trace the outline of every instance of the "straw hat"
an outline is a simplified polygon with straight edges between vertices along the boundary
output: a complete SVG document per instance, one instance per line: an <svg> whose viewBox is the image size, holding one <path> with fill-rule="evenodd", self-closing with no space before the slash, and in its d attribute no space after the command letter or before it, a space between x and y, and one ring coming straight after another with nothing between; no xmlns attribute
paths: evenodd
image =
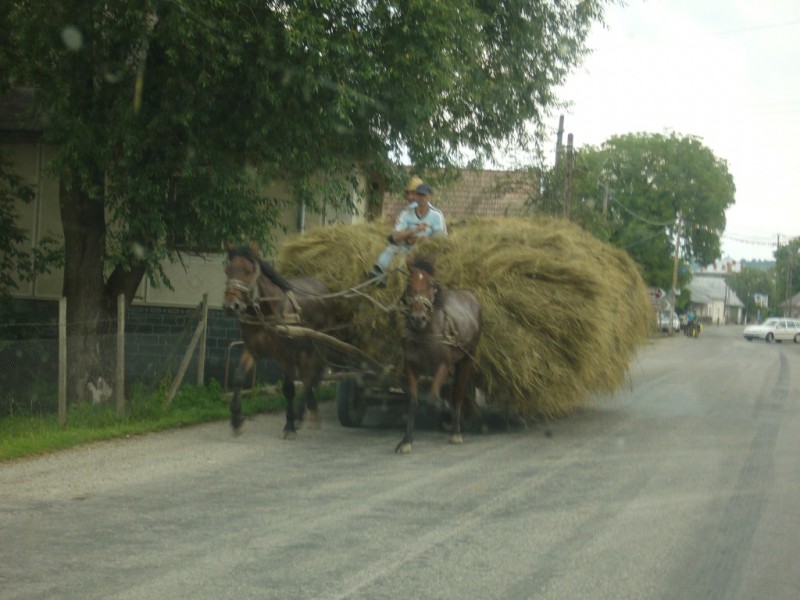
<svg viewBox="0 0 800 600"><path fill-rule="evenodd" d="M420 177L414 176L409 179L405 189L406 192L416 192L417 188L424 183Z"/></svg>

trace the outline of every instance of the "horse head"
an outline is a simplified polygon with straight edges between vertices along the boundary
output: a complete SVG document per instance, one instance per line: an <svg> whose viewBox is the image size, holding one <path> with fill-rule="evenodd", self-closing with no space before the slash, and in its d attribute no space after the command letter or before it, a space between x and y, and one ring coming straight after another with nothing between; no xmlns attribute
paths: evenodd
<svg viewBox="0 0 800 600"><path fill-rule="evenodd" d="M249 247L236 247L230 243L226 243L228 255L225 267L226 280L223 307L226 313L235 316L241 316L249 307L253 306L259 295L260 262L257 255L257 245L253 244Z"/></svg>
<svg viewBox="0 0 800 600"><path fill-rule="evenodd" d="M292 289L291 284L285 279L268 263L258 258L258 245L254 243L247 247L236 247L226 242L228 253L225 269L227 279L223 307L228 314L241 317L249 309L261 316L281 316L283 311L282 307L288 291Z"/></svg>
<svg viewBox="0 0 800 600"><path fill-rule="evenodd" d="M409 271L409 275L404 300L406 307L406 317L409 328L415 331L422 331L429 323L433 314L435 300L438 289L434 281L435 267L435 259L419 257L415 258L410 257L405 261Z"/></svg>

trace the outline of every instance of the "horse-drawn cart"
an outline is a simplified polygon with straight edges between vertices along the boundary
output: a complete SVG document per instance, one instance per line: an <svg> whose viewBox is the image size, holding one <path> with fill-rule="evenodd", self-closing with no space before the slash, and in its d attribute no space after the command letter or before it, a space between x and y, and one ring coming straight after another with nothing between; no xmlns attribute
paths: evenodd
<svg viewBox="0 0 800 600"><path fill-rule="evenodd" d="M394 369L330 333L346 334L351 320L337 315L337 300L350 295L370 297L357 289L371 283L365 282L342 293L332 293L321 281L309 276L285 279L268 263L259 258L254 247L237 247L228 245L227 278L224 305L227 312L238 317L241 324L244 349L234 376L234 393L231 399L231 425L237 434L243 425L240 396L245 377L254 368L256 357L278 360L282 367L282 389L286 404L286 421L283 432L285 439L296 438L296 417L302 417L307 409L311 422L318 421L319 415L314 389L324 380L338 379L337 404L339 420L344 427L360 426L369 404L407 401L408 413L405 436L395 450L400 453L410 452L415 418L419 410L420 387L428 376L431 382L427 395L440 410L448 405L441 394L446 386L452 385L452 394L451 443L461 443L461 409L472 372L480 330L480 306L471 291L441 289L433 280L435 261L419 258L405 261L409 270L406 292L391 310L393 315L401 303L405 325L402 340L385 354L402 347L404 370L402 379ZM294 403L296 379L303 383L302 402L296 409Z"/></svg>
<svg viewBox="0 0 800 600"><path fill-rule="evenodd" d="M371 406L405 405L407 401L405 382L392 368L378 361L355 346L323 332L297 325L276 324L270 325L278 335L296 340L313 343L317 351L325 357L328 368L324 376L324 380L336 383L336 395L337 413L340 424L346 427L358 427L362 425L367 409Z"/></svg>

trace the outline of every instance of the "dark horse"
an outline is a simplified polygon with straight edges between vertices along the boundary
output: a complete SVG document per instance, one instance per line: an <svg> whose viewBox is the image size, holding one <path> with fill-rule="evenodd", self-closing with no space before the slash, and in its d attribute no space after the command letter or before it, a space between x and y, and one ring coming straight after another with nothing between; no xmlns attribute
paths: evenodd
<svg viewBox="0 0 800 600"><path fill-rule="evenodd" d="M298 325L320 331L332 327L333 319L330 304L324 297L329 291L325 285L310 276L285 280L268 262L259 259L257 246L237 247L227 244L228 258L225 270L227 278L224 300L225 312L240 318L244 350L234 375L234 393L230 406L232 427L237 434L242 424L240 397L242 387L257 358L268 358L280 362L282 369L282 389L286 402L286 422L283 432L284 439L293 439L296 435L294 399L296 378L303 382L303 401L296 416L301 419L307 406L311 424L318 424L319 420L314 389L320 382L325 365L324 358L314 350L310 342L281 335L273 326L283 324Z"/></svg>
<svg viewBox="0 0 800 600"><path fill-rule="evenodd" d="M462 405L464 401L468 383L474 368L474 356L480 338L481 324L481 307L474 295L467 290L449 290L440 288L434 281L435 260L423 258L408 259L406 263L409 269L408 283L403 300L406 308L406 329L404 333L404 365L408 388L409 416L405 436L395 449L399 453L411 452L415 416L418 410L418 391L420 375L428 375L433 377L430 394L439 406L443 405L440 392L448 377L453 376L452 404L453 410L450 442L456 444L463 443L460 427Z"/></svg>

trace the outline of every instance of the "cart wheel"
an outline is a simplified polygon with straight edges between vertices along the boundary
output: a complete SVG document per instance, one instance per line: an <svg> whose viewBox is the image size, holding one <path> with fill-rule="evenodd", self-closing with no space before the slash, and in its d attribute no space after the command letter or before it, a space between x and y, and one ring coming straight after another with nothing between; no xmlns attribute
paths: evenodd
<svg viewBox="0 0 800 600"><path fill-rule="evenodd" d="M367 402L361 390L354 379L344 379L338 383L337 388L336 396L338 417L341 425L345 427L357 427L361 426L363 420L367 409Z"/></svg>

